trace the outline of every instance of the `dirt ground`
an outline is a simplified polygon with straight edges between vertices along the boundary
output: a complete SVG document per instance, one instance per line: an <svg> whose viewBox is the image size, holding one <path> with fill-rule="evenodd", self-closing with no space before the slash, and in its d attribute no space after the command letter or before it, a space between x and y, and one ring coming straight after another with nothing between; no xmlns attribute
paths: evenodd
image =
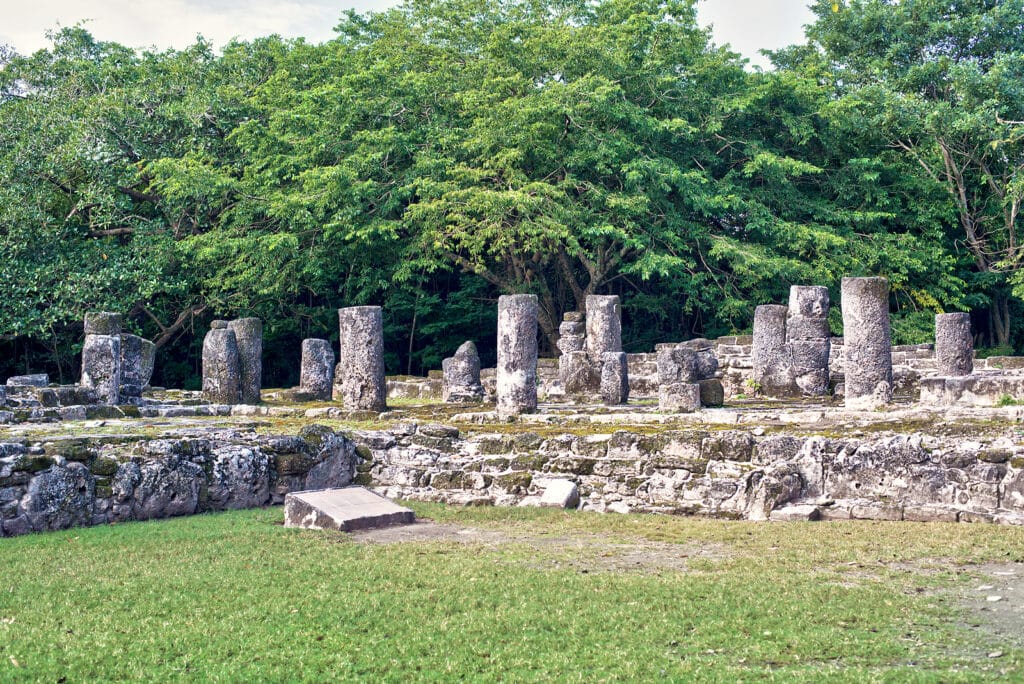
<svg viewBox="0 0 1024 684"><path fill-rule="evenodd" d="M966 610L967 625L997 643L1017 647L1024 647L1024 563L984 564L970 569L971 574L976 580L959 594L959 602Z"/></svg>

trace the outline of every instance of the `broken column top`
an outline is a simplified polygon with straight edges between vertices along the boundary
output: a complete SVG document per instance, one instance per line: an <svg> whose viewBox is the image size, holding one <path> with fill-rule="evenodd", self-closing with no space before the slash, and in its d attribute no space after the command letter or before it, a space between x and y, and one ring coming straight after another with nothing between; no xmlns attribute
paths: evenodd
<svg viewBox="0 0 1024 684"><path fill-rule="evenodd" d="M790 316L821 317L828 315L830 301L828 288L823 286L792 285L790 289L788 312Z"/></svg>
<svg viewBox="0 0 1024 684"><path fill-rule="evenodd" d="M85 335L120 335L122 327L122 317L120 313L106 312L91 312L85 314L84 321Z"/></svg>
<svg viewBox="0 0 1024 684"><path fill-rule="evenodd" d="M603 353L622 351L620 301L618 295L588 295L586 299L586 350L592 361L599 362Z"/></svg>

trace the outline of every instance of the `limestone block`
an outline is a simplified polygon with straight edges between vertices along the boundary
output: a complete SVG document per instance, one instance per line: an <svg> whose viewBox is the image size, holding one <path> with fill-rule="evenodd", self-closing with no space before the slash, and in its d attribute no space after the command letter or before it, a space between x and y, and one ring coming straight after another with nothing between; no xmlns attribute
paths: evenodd
<svg viewBox="0 0 1024 684"><path fill-rule="evenodd" d="M85 315L84 321L85 335L106 335L115 336L120 334L122 329L122 317L120 313L104 312L90 312Z"/></svg>
<svg viewBox="0 0 1024 684"><path fill-rule="evenodd" d="M263 336L261 319L257 318L243 318L230 321L228 326L235 334L239 357L240 391L240 402L244 404L257 404L261 402Z"/></svg>
<svg viewBox="0 0 1024 684"><path fill-rule="evenodd" d="M539 505L543 507L574 509L579 506L579 494L577 485L570 480L562 479L551 479L544 481L544 491L540 498ZM534 484L542 484L536 480Z"/></svg>
<svg viewBox="0 0 1024 684"><path fill-rule="evenodd" d="M700 401L702 406L717 407L723 405L725 398L724 387L722 381L716 378L702 380L698 383L700 390Z"/></svg>
<svg viewBox="0 0 1024 684"><path fill-rule="evenodd" d="M600 295L588 295L586 299L586 349L592 361L599 362L603 353L608 352L622 352L621 329L621 314L619 298L617 295L604 296Z"/></svg>
<svg viewBox="0 0 1024 684"><path fill-rule="evenodd" d="M339 318L340 344L339 363L335 374L333 396L336 401L341 401L346 410L384 411L386 407L386 382L383 352L383 326L382 309L377 306L346 307L338 310Z"/></svg>
<svg viewBox="0 0 1024 684"><path fill-rule="evenodd" d="M600 371L591 361L586 351L575 351L563 354L559 359L559 378L564 392L567 396L587 398L598 393L600 389Z"/></svg>
<svg viewBox="0 0 1024 684"><path fill-rule="evenodd" d="M973 359L974 353L970 322L970 313L949 313L935 315L935 358L938 374L945 376L967 376L973 372Z"/></svg>
<svg viewBox="0 0 1024 684"><path fill-rule="evenodd" d="M790 289L788 312L791 317L797 317L817 319L827 318L830 304L828 288L823 286L792 285Z"/></svg>
<svg viewBox="0 0 1024 684"><path fill-rule="evenodd" d="M626 354L622 352L605 352L601 358L600 392L602 400L605 405L618 405L627 403L630 389Z"/></svg>
<svg viewBox="0 0 1024 684"><path fill-rule="evenodd" d="M202 360L203 374L202 394L204 399L216 404L238 404L240 400L240 377L238 348L234 331L229 330L225 321L221 327L214 327L215 321L204 339Z"/></svg>
<svg viewBox="0 0 1024 684"><path fill-rule="evenodd" d="M335 355L329 341L324 339L309 338L302 341L302 352L300 374L300 391L309 395L310 400L317 401L326 401L331 399L332 388L334 376Z"/></svg>
<svg viewBox="0 0 1024 684"><path fill-rule="evenodd" d="M120 403L137 403L141 398L143 390L149 383L153 369L153 361L155 357L155 345L151 342L135 335L120 334L120 362L121 368L120 391Z"/></svg>
<svg viewBox="0 0 1024 684"><path fill-rule="evenodd" d="M85 337L82 353L82 370L80 384L85 388L95 390L99 400L112 405L120 403L121 367L121 341L119 336L90 334Z"/></svg>
<svg viewBox="0 0 1024 684"><path fill-rule="evenodd" d="M818 340L827 340L830 336L830 330L827 318L815 318L800 316L789 316L786 325L786 339L791 342L795 341Z"/></svg>
<svg viewBox="0 0 1024 684"><path fill-rule="evenodd" d="M892 390L891 335L889 317L889 284L886 278L873 277L869 278L842 278L842 310L844 327L845 387L845 403L848 408L859 409L874 409L891 402Z"/></svg>
<svg viewBox="0 0 1024 684"><path fill-rule="evenodd" d="M6 381L7 386L15 387L19 386L38 387L46 387L49 383L49 376L46 374L30 374L32 375L11 376Z"/></svg>
<svg viewBox="0 0 1024 684"><path fill-rule="evenodd" d="M663 411L686 412L693 412L701 409L700 392L700 385L696 383L675 383L659 385L659 409Z"/></svg>
<svg viewBox="0 0 1024 684"><path fill-rule="evenodd" d="M496 384L497 410L500 415L510 416L535 412L537 407L538 300L536 295L504 295L499 298L497 348L497 380Z"/></svg>
<svg viewBox="0 0 1024 684"><path fill-rule="evenodd" d="M459 347L454 356L443 360L442 397L443 401L452 403L481 402L486 394L480 379L480 359L475 344L471 341L466 341Z"/></svg>

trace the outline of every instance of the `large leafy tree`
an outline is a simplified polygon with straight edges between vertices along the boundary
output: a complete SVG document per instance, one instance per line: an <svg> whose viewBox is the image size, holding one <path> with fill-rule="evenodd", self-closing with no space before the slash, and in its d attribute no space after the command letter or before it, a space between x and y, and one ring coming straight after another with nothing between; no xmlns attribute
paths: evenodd
<svg viewBox="0 0 1024 684"><path fill-rule="evenodd" d="M831 114L845 120L847 128L880 163L902 163L907 174L919 176L918 196L945 209L933 218L949 227L948 241L971 262L973 287L984 296L993 344L1006 345L1011 341L1010 288L1015 284L1017 297L1024 293L1020 267L1024 254L1018 232L1024 189L1024 8L1022 0L821 0L812 7L818 18L808 30L809 45L777 54L778 63L815 76L836 95Z"/></svg>

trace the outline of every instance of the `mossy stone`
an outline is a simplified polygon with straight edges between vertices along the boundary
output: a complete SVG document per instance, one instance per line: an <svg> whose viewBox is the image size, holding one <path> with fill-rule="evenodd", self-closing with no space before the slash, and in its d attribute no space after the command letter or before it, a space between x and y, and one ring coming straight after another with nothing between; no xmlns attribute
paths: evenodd
<svg viewBox="0 0 1024 684"><path fill-rule="evenodd" d="M443 471L433 475L430 480L430 486L436 489L460 489L464 487L464 481L465 477L463 471Z"/></svg>
<svg viewBox="0 0 1024 684"><path fill-rule="evenodd" d="M368 487L373 485L373 477L371 473L367 472L360 472L362 473L357 473L353 480L353 484L361 486Z"/></svg>
<svg viewBox="0 0 1024 684"><path fill-rule="evenodd" d="M54 464L54 459L48 456L22 455L12 464L12 471L22 471L32 473L36 473L46 469Z"/></svg>
<svg viewBox="0 0 1024 684"><path fill-rule="evenodd" d="M493 486L504 490L510 493L524 492L530 485L532 481L532 474L525 472L512 472L494 476L492 483Z"/></svg>
<svg viewBox="0 0 1024 684"><path fill-rule="evenodd" d="M283 453L275 455L275 465L278 475L306 475L315 464L314 458L307 454L303 453Z"/></svg>
<svg viewBox="0 0 1024 684"><path fill-rule="evenodd" d="M356 448L356 455L363 460L372 462L374 459L372 450L368 447L364 445L358 445Z"/></svg>
<svg viewBox="0 0 1024 684"><path fill-rule="evenodd" d="M100 456L96 458L89 466L90 471L95 475L102 476L111 476L115 474L119 465L115 459Z"/></svg>
<svg viewBox="0 0 1024 684"><path fill-rule="evenodd" d="M517 456L511 460L510 465L512 469L520 469L536 471L541 471L549 460L548 456L536 453Z"/></svg>
<svg viewBox="0 0 1024 684"><path fill-rule="evenodd" d="M999 449L987 449L979 452L977 455L978 460L990 463L1005 463L1011 460L1012 453L1008 451Z"/></svg>

